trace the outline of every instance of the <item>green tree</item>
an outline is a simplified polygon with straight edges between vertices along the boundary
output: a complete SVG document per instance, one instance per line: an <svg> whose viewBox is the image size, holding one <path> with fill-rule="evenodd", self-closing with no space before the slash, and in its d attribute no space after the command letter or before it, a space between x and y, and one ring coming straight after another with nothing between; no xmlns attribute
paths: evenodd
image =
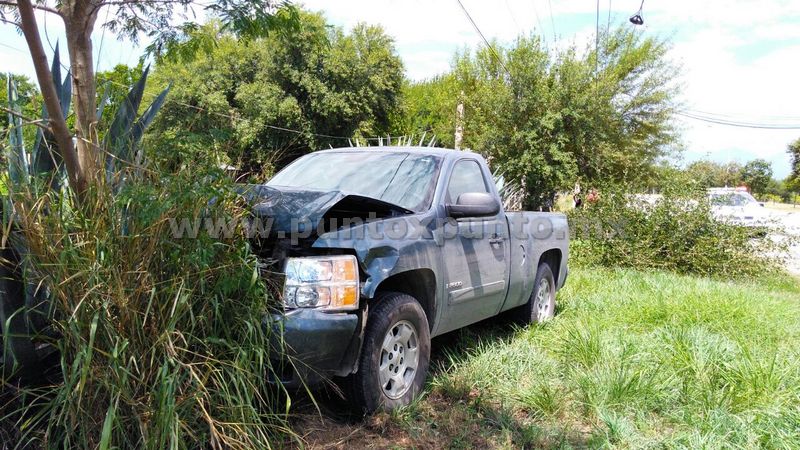
<svg viewBox="0 0 800 450"><path fill-rule="evenodd" d="M528 192L527 206L531 208L548 207L557 191L570 188L579 180L587 186L625 181L646 185L657 172L656 165L665 157L675 152L677 137L670 118L675 106L674 67L665 59L668 47L665 42L621 28L603 37L603 49L597 61L599 70L595 73L595 56L593 49L582 53L573 48L551 54L536 36L519 38L509 49L494 45L499 56L486 47L457 54L452 73L405 88L404 110L407 115L402 124L406 133L435 132L443 145L452 146L457 103L464 102L464 146L482 153L509 178L524 181Z"/></svg>
<svg viewBox="0 0 800 450"><path fill-rule="evenodd" d="M723 163L707 160L699 160L689 164L685 170L690 179L700 188L727 187L734 187L742 184L742 171L743 167L738 163L734 162Z"/></svg>
<svg viewBox="0 0 800 450"><path fill-rule="evenodd" d="M378 27L359 24L349 33L327 24L321 15L301 12L299 30L256 40L242 40L223 32L215 22L204 26L198 33L222 34L215 48L188 61L163 60L156 67L154 77L164 83L173 82L173 90L165 106L165 111L154 124L150 140L175 150L162 156L175 168L185 161L203 159L218 163L232 164L249 173L260 173L308 151L347 144L347 138L388 134L398 105L403 76L403 67L392 40Z"/></svg>
<svg viewBox="0 0 800 450"><path fill-rule="evenodd" d="M787 152L789 153L791 161L791 170L789 175L785 181L785 188L796 196L800 191L800 138L787 145Z"/></svg>
<svg viewBox="0 0 800 450"><path fill-rule="evenodd" d="M97 101L92 36L102 9L112 11L101 25L120 35L135 41L143 33L155 41L150 50L156 53L166 51L179 43L187 30L196 29L198 25L187 19L177 24L174 19L175 8L182 8L184 12L194 7L200 8L209 16L219 18L225 30L244 36L263 36L277 24L292 23L290 7L277 8L287 3L270 0L223 0L201 4L192 0L51 0L0 0L0 22L14 26L24 35L34 66L39 85L49 116L48 122L67 172L70 184L75 191L83 193L89 184L100 179L102 155L96 130L96 111ZM75 144L64 113L60 110L59 101L52 75L49 69L35 12L53 16L64 24L72 81Z"/></svg>
<svg viewBox="0 0 800 450"><path fill-rule="evenodd" d="M800 138L789 144L786 151L790 154L791 164L791 174L792 178L800 178Z"/></svg>
<svg viewBox="0 0 800 450"><path fill-rule="evenodd" d="M765 192L771 181L773 172L770 164L768 161L761 159L755 159L745 164L742 169L741 176L742 180L750 189L755 194L761 194Z"/></svg>
<svg viewBox="0 0 800 450"><path fill-rule="evenodd" d="M463 99L457 77L452 73L417 82L406 82L402 90L400 110L393 127L398 134L413 133L418 134L425 133L426 139L435 137L439 142L452 147L456 116L456 109L459 99Z"/></svg>

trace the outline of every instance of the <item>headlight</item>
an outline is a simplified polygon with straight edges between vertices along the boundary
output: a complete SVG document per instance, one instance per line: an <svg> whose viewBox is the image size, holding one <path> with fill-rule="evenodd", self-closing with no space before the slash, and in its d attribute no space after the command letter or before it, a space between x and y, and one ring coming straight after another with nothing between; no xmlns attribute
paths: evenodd
<svg viewBox="0 0 800 450"><path fill-rule="evenodd" d="M357 309L359 305L359 280L356 257L351 255L331 256L288 258L285 269L286 279L283 294L284 305L288 308L318 308L334 310L350 310Z"/></svg>

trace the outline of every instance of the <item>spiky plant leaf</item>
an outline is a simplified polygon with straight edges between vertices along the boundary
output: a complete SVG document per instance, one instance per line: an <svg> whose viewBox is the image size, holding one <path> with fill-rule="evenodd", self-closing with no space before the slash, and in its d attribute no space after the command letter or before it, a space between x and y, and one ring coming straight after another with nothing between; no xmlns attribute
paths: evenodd
<svg viewBox="0 0 800 450"><path fill-rule="evenodd" d="M36 141L33 147L32 161L33 165L33 175L50 175L50 189L59 190L64 177L64 167L59 148L55 143L55 136L49 132L43 132L40 128L36 134ZM67 116L72 98L72 76L68 70L63 82L59 79L61 64L58 59L57 52L53 58L52 72L62 116ZM48 119L47 109L43 104L42 109L42 119ZM58 52L58 43L55 50Z"/></svg>
<svg viewBox="0 0 800 450"><path fill-rule="evenodd" d="M142 138L144 131L152 122L156 115L163 105L166 99L166 97L172 85L170 85L162 91L147 108L134 125L131 131L131 135L130 140L133 145L138 145L138 144Z"/></svg>
<svg viewBox="0 0 800 450"><path fill-rule="evenodd" d="M59 53L59 43L57 42L55 47L53 60L51 64L51 74L56 90L57 95L61 100L61 96L59 92L62 87L60 73L61 69ZM37 132L33 148L34 150L34 158L33 156L34 166L37 159L35 154L42 144L43 138L41 128ZM43 103L41 117L44 120L48 119L49 115L45 105Z"/></svg>
<svg viewBox="0 0 800 450"><path fill-rule="evenodd" d="M62 158L52 133L38 129L32 155L33 175L51 175L51 188L55 190L60 188L63 177L63 171ZM70 109L72 89L71 74L68 70L66 77L61 82L61 66L57 42L51 70L63 117L66 117ZM42 111L42 118L47 119L50 115L43 104Z"/></svg>
<svg viewBox="0 0 800 450"><path fill-rule="evenodd" d="M26 155L24 148L24 141L22 131L21 109L18 100L18 96L17 83L9 73L7 79L8 102L9 109L15 113L8 112L9 128L9 152L7 156L8 160L9 181L13 184L18 185L27 181L28 165Z"/></svg>
<svg viewBox="0 0 800 450"><path fill-rule="evenodd" d="M109 100L110 96L110 82L108 81L104 83L102 99L99 103L96 115L96 120L99 121L101 120L105 107Z"/></svg>
<svg viewBox="0 0 800 450"><path fill-rule="evenodd" d="M106 168L109 173L113 173L118 161L130 162L132 146L130 135L144 92L145 85L149 70L149 66L145 68L141 77L130 91L116 113L106 137L106 149L108 153L106 160Z"/></svg>

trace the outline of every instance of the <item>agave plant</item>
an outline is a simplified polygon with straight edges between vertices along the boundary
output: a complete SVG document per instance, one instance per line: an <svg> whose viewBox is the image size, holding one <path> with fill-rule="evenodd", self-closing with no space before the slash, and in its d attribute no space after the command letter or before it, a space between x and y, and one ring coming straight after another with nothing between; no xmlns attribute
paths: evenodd
<svg viewBox="0 0 800 450"><path fill-rule="evenodd" d="M23 123L16 82L8 75L9 125L9 145L7 150L8 190L12 194L3 199L4 230L11 230L3 239L0 251L0 340L0 366L5 375L35 375L53 352L52 347L37 345L37 337L48 334L48 325L52 314L46 280L41 268L33 267L27 255L25 239L15 225L13 193L29 189L36 195L66 189L66 176L61 156L51 132L44 126L39 127L32 147L26 148L22 131ZM118 108L101 144L106 155L106 179L113 193L117 192L126 179L127 168L134 167L137 173L143 162L140 144L145 129L152 121L165 100L169 86L159 94L141 115L137 114L142 102L149 68L146 68ZM69 110L72 91L71 77L69 71L63 79L57 44L51 70L62 112L66 116ZM99 121L110 96L107 89L96 113ZM43 106L41 123L47 123L47 110Z"/></svg>
<svg viewBox="0 0 800 450"><path fill-rule="evenodd" d="M499 170L495 170L493 176L499 195L503 202L504 209L508 211L518 211L523 209L523 203L525 196L525 190L522 182L513 180L507 180L504 173Z"/></svg>
<svg viewBox="0 0 800 450"><path fill-rule="evenodd" d="M26 150L22 132L23 126L19 104L16 83L9 73L8 80L8 96L9 108L17 114L9 113L9 133L8 176L11 186L18 186L29 183L31 178L43 175L52 175L51 189L59 189L63 178L63 169L58 151L54 151L54 139L51 132L42 127L38 128L34 144L30 152ZM70 106L72 91L71 77L69 71L62 82L58 45L57 43L51 69L56 90L63 114L66 116ZM48 116L46 108L42 107L42 122L46 123Z"/></svg>

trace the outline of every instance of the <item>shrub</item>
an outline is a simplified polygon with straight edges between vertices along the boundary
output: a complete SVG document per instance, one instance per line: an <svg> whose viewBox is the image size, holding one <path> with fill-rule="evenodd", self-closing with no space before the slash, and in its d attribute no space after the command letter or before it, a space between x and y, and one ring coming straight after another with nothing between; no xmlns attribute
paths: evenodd
<svg viewBox="0 0 800 450"><path fill-rule="evenodd" d="M569 215L574 239L570 247L573 261L579 263L647 269L662 269L676 272L725 277L751 276L761 274L778 267L785 245L766 236L764 231L716 220L704 195L700 192L678 186L669 186L658 196L631 195L625 188L610 189L604 192L599 202L572 211Z"/></svg>
<svg viewBox="0 0 800 450"><path fill-rule="evenodd" d="M15 224L28 249L24 266L49 289L53 316L48 332L37 337L40 343L59 348L57 370L38 386L17 387L6 392L0 411L6 443L45 448L268 448L275 439L284 439L285 420L267 381L270 370L269 337L262 324L270 299L257 275L255 258L249 251L244 235L218 241L200 233L197 239L174 239L168 218L196 217L200 214L237 217L246 213L233 193L232 183L215 174L185 172L175 175L146 177L143 181L128 184L114 197L107 191L88 193L87 211L67 208L70 199L55 192L42 196L28 190L15 193Z"/></svg>

